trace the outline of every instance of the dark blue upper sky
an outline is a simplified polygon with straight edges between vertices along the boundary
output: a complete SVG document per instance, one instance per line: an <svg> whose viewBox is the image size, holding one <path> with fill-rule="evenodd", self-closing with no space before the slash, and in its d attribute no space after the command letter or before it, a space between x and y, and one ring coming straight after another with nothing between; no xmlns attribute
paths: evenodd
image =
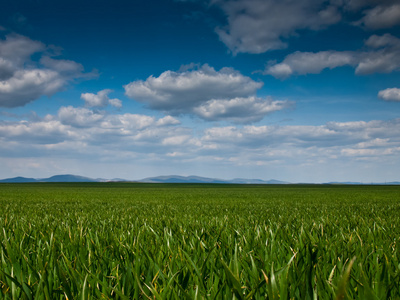
<svg viewBox="0 0 400 300"><path fill-rule="evenodd" d="M346 180L373 181L400 180L397 170L400 166L400 2L392 0L230 0L96 1L4 0L0 17L0 177L23 176L43 177L57 173L73 173L95 177L123 177L132 179L165 174L198 175L229 178L242 177L274 178L291 181L313 181Z"/></svg>

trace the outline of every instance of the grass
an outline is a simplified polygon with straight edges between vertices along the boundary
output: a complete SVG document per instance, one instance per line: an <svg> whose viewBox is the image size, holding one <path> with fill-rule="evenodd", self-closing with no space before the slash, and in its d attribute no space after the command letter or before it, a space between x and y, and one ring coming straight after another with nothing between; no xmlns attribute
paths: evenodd
<svg viewBox="0 0 400 300"><path fill-rule="evenodd" d="M248 185L166 184L110 183L84 183L70 184L37 183L33 184L0 184L0 227L2 231L0 254L0 298L7 299L249 299L400 299L400 223L400 186Z"/></svg>

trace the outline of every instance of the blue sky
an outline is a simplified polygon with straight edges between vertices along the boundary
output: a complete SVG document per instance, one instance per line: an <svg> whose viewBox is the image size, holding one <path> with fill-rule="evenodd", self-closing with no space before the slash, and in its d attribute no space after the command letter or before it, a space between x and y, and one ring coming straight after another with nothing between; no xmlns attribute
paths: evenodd
<svg viewBox="0 0 400 300"><path fill-rule="evenodd" d="M74 174L92 177L137 179L160 175L195 175L228 179L240 177L305 182L347 181L380 182L400 180L400 18L400 2L391 0L210 0L96 1L4 0L0 13L0 178L19 176L40 178L58 174Z"/></svg>

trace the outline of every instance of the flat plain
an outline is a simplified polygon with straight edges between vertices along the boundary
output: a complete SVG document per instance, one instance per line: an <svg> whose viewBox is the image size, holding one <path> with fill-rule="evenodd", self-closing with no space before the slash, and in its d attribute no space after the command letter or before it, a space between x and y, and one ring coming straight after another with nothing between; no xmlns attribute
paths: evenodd
<svg viewBox="0 0 400 300"><path fill-rule="evenodd" d="M1 228L0 269L0 298L5 299L400 299L400 186L306 185L246 185L198 184L84 183L36 183L32 184L0 184L0 224Z"/></svg>

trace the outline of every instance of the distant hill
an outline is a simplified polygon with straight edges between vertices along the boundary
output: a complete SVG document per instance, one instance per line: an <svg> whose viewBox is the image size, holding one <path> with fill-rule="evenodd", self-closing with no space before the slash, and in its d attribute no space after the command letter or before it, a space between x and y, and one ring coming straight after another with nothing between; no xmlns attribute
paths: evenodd
<svg viewBox="0 0 400 300"><path fill-rule="evenodd" d="M136 182L155 183L215 183L246 184L286 184L287 182L280 181L276 180L272 180L266 181L258 179L250 179L238 178L230 180L211 178L196 176L188 176L171 175L167 176L161 176L145 178ZM66 174L67 175L57 175L47 178L36 179L34 178L17 177L0 180L0 182L7 183L42 182L99 182L120 181L118 182L131 181L126 179L116 178L109 180L101 178L95 179L90 178L81 176Z"/></svg>
<svg viewBox="0 0 400 300"><path fill-rule="evenodd" d="M68 175L57 175L47 178L37 179L33 178L17 177L0 180L0 182L7 183L21 183L42 182L97 182L98 180L93 179L86 177L67 174Z"/></svg>
<svg viewBox="0 0 400 300"><path fill-rule="evenodd" d="M396 182L396 181L394 182L388 182L380 183L372 182L368 183L356 182L330 182L324 184L341 185L400 185L400 182Z"/></svg>
<svg viewBox="0 0 400 300"><path fill-rule="evenodd" d="M255 179L237 178L229 180L194 176L189 176L170 175L166 176L161 176L145 178L144 179L135 181L135 182L154 183L198 183L243 184L291 184L288 182L271 179L266 181L259 179ZM17 177L0 180L0 183L19 183L42 182L123 182L127 181L131 182L133 181L119 178L110 179L96 178L98 179L68 174L64 175L57 175L47 178L41 178L37 179L33 178ZM400 185L400 182L371 183L351 182L328 182L322 184L341 185Z"/></svg>
<svg viewBox="0 0 400 300"><path fill-rule="evenodd" d="M281 181L272 179L267 181L262 180L258 179L253 179L235 178L237 179L229 180L229 183L246 184L289 184L289 182Z"/></svg>
<svg viewBox="0 0 400 300"><path fill-rule="evenodd" d="M325 183L323 184L339 185L363 185L363 183L359 182L327 182L329 183Z"/></svg>
<svg viewBox="0 0 400 300"><path fill-rule="evenodd" d="M18 177L13 177L15 178L11 178L0 180L0 182L7 183L22 183L37 182L37 179L32 178Z"/></svg>
<svg viewBox="0 0 400 300"><path fill-rule="evenodd" d="M266 181L258 179L248 179L238 178L230 180L219 179L203 177L195 176L185 176L172 175L168 176L151 177L140 180L140 182L167 183L219 183L242 184L287 184L287 182L280 181L276 180L272 180Z"/></svg>
<svg viewBox="0 0 400 300"><path fill-rule="evenodd" d="M151 177L140 180L139 179L140 182L155 183L224 183L224 181L217 179L208 178L196 176L190 176L184 177L186 176L172 175L168 175L170 176L165 176Z"/></svg>
<svg viewBox="0 0 400 300"><path fill-rule="evenodd" d="M57 175L47 178L38 180L38 182L97 182L98 180L93 179L86 177L74 175L66 174L68 175Z"/></svg>

